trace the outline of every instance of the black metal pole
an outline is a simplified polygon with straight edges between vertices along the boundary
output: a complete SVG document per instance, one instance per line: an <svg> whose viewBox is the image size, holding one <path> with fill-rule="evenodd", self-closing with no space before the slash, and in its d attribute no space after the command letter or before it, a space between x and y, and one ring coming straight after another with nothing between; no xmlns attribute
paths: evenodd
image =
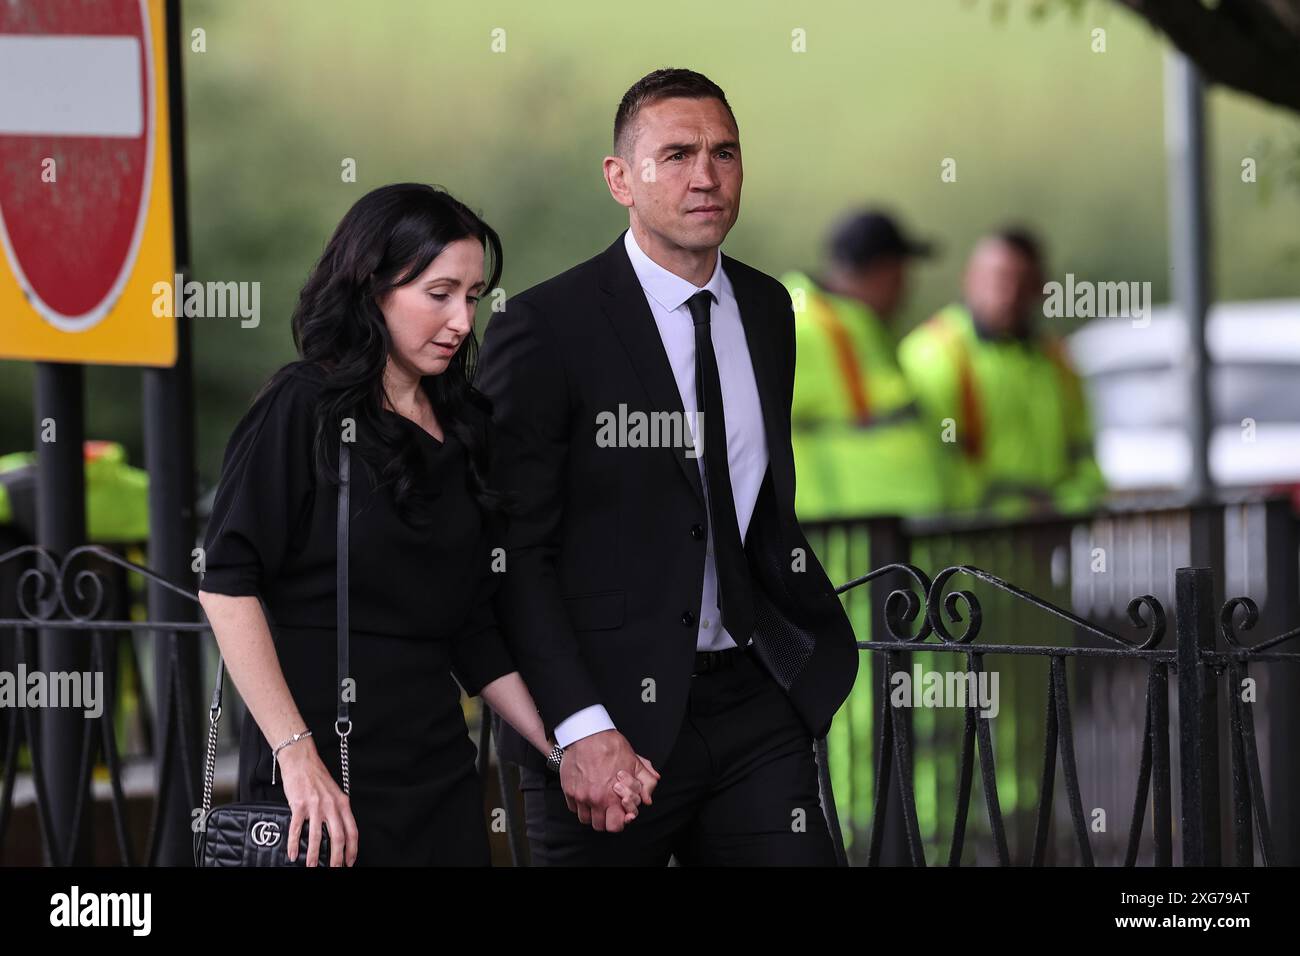
<svg viewBox="0 0 1300 956"><path fill-rule="evenodd" d="M1175 49L1166 54L1165 81L1165 131L1168 177L1170 259L1173 297L1186 330L1187 342L1184 358L1187 404L1184 414L1191 452L1191 470L1187 489L1193 501L1209 500L1214 490L1208 462L1209 439L1214 425L1209 389L1210 361L1206 344L1206 318L1210 296L1209 263L1209 230L1206 198L1204 93L1202 79L1196 65Z"/></svg>
<svg viewBox="0 0 1300 956"><path fill-rule="evenodd" d="M1183 842L1183 866L1221 866L1218 709L1218 686L1212 668L1201 663L1200 653L1215 648L1215 619L1213 576L1210 568L1178 568L1175 577L1179 742L1181 785L1180 817Z"/></svg>
<svg viewBox="0 0 1300 956"><path fill-rule="evenodd" d="M911 866L904 811L896 776L888 793L884 811L885 818L879 861L882 866ZM868 524L869 569L875 569L889 564L909 562L910 557L907 539L900 520L896 518L872 519ZM899 586L899 576L884 576L869 583L871 632L866 638L878 642L889 638L885 618L885 606L888 595ZM884 654L868 653L872 685L877 693L888 695L890 689L884 681ZM911 723L903 713L896 711L894 733L908 735L908 752L912 752ZM871 758L874 766L879 766L880 727L873 727ZM910 669L912 659L910 654L898 654L899 668ZM873 702L873 713L878 713L878 702ZM901 768L895 767L895 775L901 772Z"/></svg>
<svg viewBox="0 0 1300 956"><path fill-rule="evenodd" d="M86 543L84 463L84 370L80 364L36 363L35 396L35 445L37 453L37 540L59 563L71 549ZM40 711L39 770L46 782L54 831L50 836L56 859L45 858L46 865L88 864L92 861L93 841L89 787L81 787L80 762L83 738L88 728L82 711L69 707L45 707ZM45 629L38 636L38 663L43 672L81 673L90 670L90 644L87 633ZM75 810L80 803L85 809L78 827Z"/></svg>
<svg viewBox="0 0 1300 956"><path fill-rule="evenodd" d="M145 458L149 479L149 565L166 580L197 587L192 565L196 536L194 509L196 494L191 332L188 320L176 317L177 359L173 368L146 369L143 374L143 405ZM191 822L200 780L199 747L202 737L199 639L192 635L160 632L155 639L155 691L157 800L153 865L192 865ZM182 49L178 0L169 0L167 7L167 36L175 246L178 273L187 274L189 250L186 214L183 139L184 110L180 58ZM148 597L151 620L197 621L194 603L151 582Z"/></svg>
<svg viewBox="0 0 1300 956"><path fill-rule="evenodd" d="M1212 594L1223 595L1226 590L1226 569L1227 565L1226 538L1226 507L1222 504L1201 503L1192 505L1188 510L1189 566L1208 569L1212 576Z"/></svg>
<svg viewBox="0 0 1300 956"><path fill-rule="evenodd" d="M1221 602L1226 594L1228 558L1226 543L1226 506L1221 503L1206 502L1192 505L1189 511L1189 566L1206 569L1209 573L1208 598L1212 603L1216 595ZM1216 695L1214 721L1216 732L1226 734L1229 718L1228 699ZM1219 805L1226 805L1231 799L1228 775L1221 775L1220 780ZM1215 830L1220 843L1229 837L1230 829L1222 829L1216 815ZM1228 737L1216 737L1216 762L1218 752L1228 743Z"/></svg>
<svg viewBox="0 0 1300 956"><path fill-rule="evenodd" d="M1300 724L1300 675L1294 667L1276 666L1269 669L1267 706L1269 715L1267 742L1270 767L1267 807L1275 809L1270 819L1277 864L1289 866L1300 865L1300 821L1296 814L1283 809L1292 807L1300 790L1300 756L1295 745L1295 730ZM1269 635L1284 633L1300 625L1300 611L1296 598L1296 583L1300 578L1300 527L1288 499L1276 498L1265 504L1266 597L1255 633ZM1231 688L1232 693L1241 694L1241 688Z"/></svg>

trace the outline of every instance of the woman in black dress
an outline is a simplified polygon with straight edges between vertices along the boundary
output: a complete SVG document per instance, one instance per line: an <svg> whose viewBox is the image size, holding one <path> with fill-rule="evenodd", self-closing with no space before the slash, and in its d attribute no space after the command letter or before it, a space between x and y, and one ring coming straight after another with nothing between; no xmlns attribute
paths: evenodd
<svg viewBox="0 0 1300 956"><path fill-rule="evenodd" d="M300 359L282 368L262 390L230 438L208 528L200 599L248 712L240 737L239 800L286 800L294 812L287 846L294 855L303 825L309 828L308 866L317 863L322 823L330 833L330 864L485 865L490 862L481 786L456 684L484 699L543 753L551 751L540 716L496 628L490 601L499 580L504 500L486 476L489 413L472 383L474 309L484 289L495 288L501 269L500 239L477 215L443 191L417 184L395 184L366 194L344 217L300 295L291 326ZM339 438L351 442L350 535L350 795L343 794L335 720L337 703L335 557ZM646 778L616 783L629 821L634 818ZM485 258L490 250L493 270L484 281Z"/></svg>

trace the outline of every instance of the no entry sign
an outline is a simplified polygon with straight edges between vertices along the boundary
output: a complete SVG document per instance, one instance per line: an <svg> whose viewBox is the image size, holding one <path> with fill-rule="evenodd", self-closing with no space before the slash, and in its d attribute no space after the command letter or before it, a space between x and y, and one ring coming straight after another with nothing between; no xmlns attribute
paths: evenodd
<svg viewBox="0 0 1300 956"><path fill-rule="evenodd" d="M175 321L153 314L154 282L172 281L174 265L164 0L6 0L0 3L0 247L0 357L167 366L175 362Z"/></svg>

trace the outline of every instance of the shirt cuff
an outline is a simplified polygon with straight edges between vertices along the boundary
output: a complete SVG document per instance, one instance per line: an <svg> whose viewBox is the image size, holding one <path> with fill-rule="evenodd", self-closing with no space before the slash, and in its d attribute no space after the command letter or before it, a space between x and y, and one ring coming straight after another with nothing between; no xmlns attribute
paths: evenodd
<svg viewBox="0 0 1300 956"><path fill-rule="evenodd" d="M597 704L579 710L555 726L555 738L558 745L565 748L578 740L596 733L616 728L604 706Z"/></svg>
<svg viewBox="0 0 1300 956"><path fill-rule="evenodd" d="M230 596L260 596L260 569L256 566L225 566L227 567L209 568L201 574L198 590Z"/></svg>

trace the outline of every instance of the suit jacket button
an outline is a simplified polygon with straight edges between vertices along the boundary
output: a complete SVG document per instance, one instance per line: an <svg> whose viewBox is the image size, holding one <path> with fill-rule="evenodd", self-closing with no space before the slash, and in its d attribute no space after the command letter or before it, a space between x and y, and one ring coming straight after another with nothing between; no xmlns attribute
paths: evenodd
<svg viewBox="0 0 1300 956"><path fill-rule="evenodd" d="M695 616L691 611L687 610L681 615L681 623L685 626L692 626L695 621Z"/></svg>
<svg viewBox="0 0 1300 956"><path fill-rule="evenodd" d="M692 525L690 529L690 534L693 539L698 540L702 540L705 536L703 525L697 523Z"/></svg>

